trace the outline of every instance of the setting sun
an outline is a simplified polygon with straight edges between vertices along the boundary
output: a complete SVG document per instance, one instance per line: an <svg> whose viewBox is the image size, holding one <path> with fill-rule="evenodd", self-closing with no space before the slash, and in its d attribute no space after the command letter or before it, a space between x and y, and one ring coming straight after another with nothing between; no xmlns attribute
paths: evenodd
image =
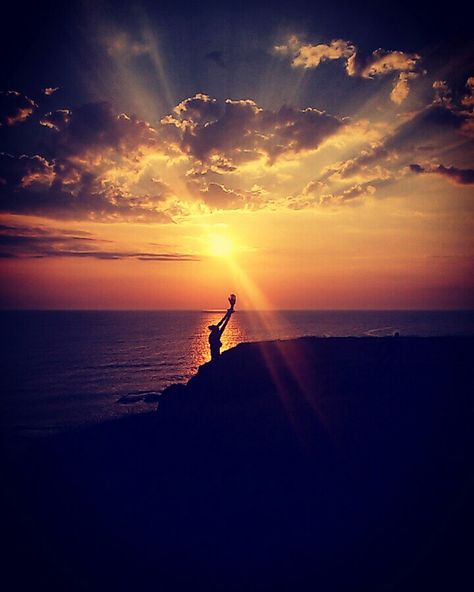
<svg viewBox="0 0 474 592"><path fill-rule="evenodd" d="M232 241L228 236L222 235L213 235L209 237L209 251L211 255L217 257L226 258L230 256L233 252L233 245Z"/></svg>

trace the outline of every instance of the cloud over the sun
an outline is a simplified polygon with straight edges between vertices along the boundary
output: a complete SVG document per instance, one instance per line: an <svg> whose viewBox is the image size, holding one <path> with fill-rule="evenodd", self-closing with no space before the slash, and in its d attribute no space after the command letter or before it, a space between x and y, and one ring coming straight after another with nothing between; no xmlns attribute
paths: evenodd
<svg viewBox="0 0 474 592"><path fill-rule="evenodd" d="M181 151L205 166L225 171L234 170L242 164L254 161L263 160L270 164L282 157L316 150L345 124L343 120L312 107L300 110L290 106L282 106L277 112L259 107L253 100L238 100L228 99L222 102L203 94L198 94L182 102L174 109L174 113L162 120L163 125L174 126L179 132L180 137L179 144Z"/></svg>
<svg viewBox="0 0 474 592"><path fill-rule="evenodd" d="M261 106L251 99L217 99L200 92L183 100L167 115L152 124L134 115L120 112L107 102L99 102L45 112L35 105L36 114L26 126L12 124L30 116L11 109L10 122L1 132L14 141L0 155L0 213L43 217L62 220L125 221L166 223L194 213L222 210L254 210L266 207L312 207L316 205L359 203L411 173L422 172L447 178L457 185L470 184L471 169L450 158L450 166L433 164L447 159L436 157L435 148L470 141L474 134L474 77L469 77L463 90L451 90L446 80L434 81L432 102L391 122L334 116L313 106L301 108L285 104L276 110ZM358 57L356 48L348 42L339 41L299 53L301 59L312 68L323 61L340 59L359 76L370 77L391 73L395 75L392 100L401 101L406 95L408 82L418 71L418 56L378 50L365 59ZM432 145L429 163L421 159L419 148ZM293 192L287 177L295 172L295 184L303 188ZM297 40L293 40L282 52L296 51ZM2 93L16 101L25 95ZM20 149L27 131L29 148ZM408 165L421 162L419 171Z"/></svg>
<svg viewBox="0 0 474 592"><path fill-rule="evenodd" d="M208 170L223 174L239 170L241 166L256 162L269 167L282 158L294 158L299 154L317 151L323 143L346 125L346 121L311 107L304 109L285 106L276 111L261 108L250 99L219 101L206 95L198 94L179 103L170 115L154 126L132 115L117 113L109 103L103 102L87 104L76 109L64 108L43 114L38 122L48 130L42 141L42 152L30 155L4 153L0 155L0 212L45 216L59 219L124 220L170 222L170 211L179 211L171 202L177 198L171 187L156 174L144 175L150 160L162 158L166 163L174 158L185 159L188 164L185 196L178 199L191 199L204 204L211 209L261 208L261 192L231 189L222 184L196 180Z"/></svg>

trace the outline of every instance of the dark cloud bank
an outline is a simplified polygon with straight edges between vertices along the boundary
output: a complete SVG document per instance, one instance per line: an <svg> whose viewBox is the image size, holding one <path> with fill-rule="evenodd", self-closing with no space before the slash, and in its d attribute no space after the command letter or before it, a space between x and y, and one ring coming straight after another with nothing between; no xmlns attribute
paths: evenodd
<svg viewBox="0 0 474 592"><path fill-rule="evenodd" d="M109 182L107 172L117 166L132 171L140 166L140 159L147 154L164 155L168 157L186 155L198 176L210 170L222 173L235 171L243 164L262 160L270 166L281 157L318 149L321 144L345 125L345 121L313 108L301 109L285 106L277 111L264 110L251 100L228 100L220 102L201 93L182 102L155 128L133 116L115 113L109 103L94 103L75 109L61 109L44 114L39 120L48 135L40 153L35 155L0 153L0 208L2 212L29 215L38 215L57 219L114 221L119 220L157 222L171 222L164 203L172 193L163 183L155 185L161 192L135 195L123 184ZM209 204L225 203L225 198L237 208L243 199L221 185L219 201L219 187L200 184L189 193Z"/></svg>
<svg viewBox="0 0 474 592"><path fill-rule="evenodd" d="M226 175L238 172L239 168L257 162L269 168L279 160L318 150L326 141L346 128L351 122L311 107L300 109L286 105L275 111L262 108L252 100L219 100L200 93L181 102L155 126L134 116L116 112L108 102L97 102L74 109L64 108L41 114L35 102L15 90L0 93L0 120L2 127L18 129L28 126L31 134L38 134L37 152L29 155L13 151L0 152L0 213L34 215L63 220L123 221L169 223L176 212L185 212L178 202L188 198L205 204L211 209L265 208L267 196L261 191L244 191L225 186ZM474 79L469 78L463 92L455 97L444 80L433 83L434 101L413 115L390 136L341 163L337 163L315 178L316 182L347 181L352 184L324 195L335 196L334 203L344 203L356 196L372 195L375 185L400 178L395 162L402 155L416 162L413 155L417 145L426 144L433 134L452 133L468 142L474 137ZM276 49L291 56L295 67L314 68L323 60L344 59L349 75L369 78L374 76L420 74L419 55L378 50L363 58L349 42L340 41L314 46L295 41ZM189 168L182 184L188 191L184 198L159 179L150 177L147 190L127 182L127 177L138 177L147 155L169 158L186 157ZM459 169L447 161L427 164L421 163L407 169L409 173L432 173L461 185L472 184L472 169ZM326 200L302 200L307 208L322 203ZM110 171L119 171L115 178Z"/></svg>

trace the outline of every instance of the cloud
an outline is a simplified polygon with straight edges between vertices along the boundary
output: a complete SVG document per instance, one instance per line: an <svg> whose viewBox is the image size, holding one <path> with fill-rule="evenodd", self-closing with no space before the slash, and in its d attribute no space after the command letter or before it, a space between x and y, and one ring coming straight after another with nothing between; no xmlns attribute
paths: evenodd
<svg viewBox="0 0 474 592"><path fill-rule="evenodd" d="M460 98L457 102L454 99L453 93L446 80L438 80L434 81L432 86L435 91L435 96L432 103L439 106L440 104L452 109L465 107L470 108L474 106L474 76L467 78L465 85L466 92Z"/></svg>
<svg viewBox="0 0 474 592"><path fill-rule="evenodd" d="M0 212L21 215L38 215L60 220L124 221L165 223L192 213L220 210L252 210L287 203L289 207L312 207L316 205L356 203L383 184L392 183L409 172L408 164L420 160L415 151L421 146L438 146L452 140L453 131L467 135L466 125L472 121L474 80L469 77L464 94L452 93L444 80L434 82L434 102L420 111L404 115L397 125L336 117L312 107L301 109L285 105L277 110L265 109L251 99L219 99L200 93L180 101L169 114L153 126L132 114L119 113L107 102L90 103L77 108L64 108L49 112L34 120L43 126L27 126L29 135L40 129L40 136L29 138L29 145L40 149L31 155L0 153ZM372 67L369 58L358 63L359 75L376 76L390 72L394 74L393 100L403 101L407 92L406 84L415 76L416 59L400 52L380 52L372 53ZM293 198L288 198L289 175L284 180L281 171L297 162L300 156L317 152L326 143L331 145L322 158L343 149L344 160L326 165L306 188ZM337 40L316 52L303 54L308 64L326 60L342 59L347 64L356 51L348 58L350 44ZM452 168L435 172L462 185L464 177L455 175ZM20 139L12 146L20 146L24 138L23 129L18 126L7 133ZM306 175L313 159L309 157L297 172ZM294 39L281 53L296 51ZM356 147L352 157L347 151L351 146Z"/></svg>
<svg viewBox="0 0 474 592"><path fill-rule="evenodd" d="M354 45L350 42L339 39L334 40L327 44L320 44L314 45L308 44L304 44L295 36L291 36L286 45L276 46L274 48L276 52L285 55L290 55L292 58L292 67L315 68L322 62L328 60L347 59L354 55L356 49Z"/></svg>
<svg viewBox="0 0 474 592"><path fill-rule="evenodd" d="M352 42L341 39L336 39L327 44L322 43L316 45L304 43L296 36L291 36L285 45L274 46L274 50L281 55L290 56L292 66L296 68L301 67L307 69L318 67L322 62L329 60L343 60L347 74L352 77L371 79L395 73L399 73L394 87L390 95L391 100L400 105L407 97L409 93L409 80L413 80L425 72L420 67L421 58L419 54L400 51L390 51L380 48L367 55L361 54Z"/></svg>
<svg viewBox="0 0 474 592"><path fill-rule="evenodd" d="M372 184L368 183L356 184L345 189L339 193L322 195L320 199L320 205L324 206L331 205L345 205L349 203L352 203L365 197L373 195L376 191L376 187Z"/></svg>
<svg viewBox="0 0 474 592"><path fill-rule="evenodd" d="M60 109L53 112L48 113L42 116L40 120L40 124L44 126L59 132L59 131L64 130L67 126L69 124L72 112L67 109Z"/></svg>
<svg viewBox="0 0 474 592"><path fill-rule="evenodd" d="M47 113L39 121L50 131L43 144L43 154L14 156L9 154L0 154L0 212L16 214L45 216L53 219L111 221L171 222L173 216L187 216L195 204L208 210L254 210L276 203L281 197L270 197L270 193L261 188L237 188L238 173L247 165L267 166L265 174L271 174L271 166L279 160L295 159L298 155L317 151L324 142L350 128L349 120L335 117L311 107L302 110L287 105L276 111L261 108L256 102L248 99L222 101L202 93L181 101L156 127L131 115L116 113L110 104L104 102L88 104L76 109L62 109ZM398 150L379 141L360 151L357 156L327 167L316 181L325 183L323 193L331 203L344 203L371 192L370 187L398 177L393 165L398 159ZM168 172L156 168L156 158L162 158L160 166L169 169L175 157L180 165L176 185ZM235 174L232 182L222 182L222 175Z"/></svg>
<svg viewBox="0 0 474 592"><path fill-rule="evenodd" d="M2 187L27 187L34 184L43 184L47 186L51 185L54 177L54 173L52 165L43 157L39 155L30 156L22 155L18 158L16 158L10 154L0 153L0 191Z"/></svg>
<svg viewBox="0 0 474 592"><path fill-rule="evenodd" d="M103 260L114 260L133 259L143 261L199 261L198 257L192 254L171 252L150 252L119 250L105 247L114 245L113 241L100 240L90 233L81 231L53 229L42 227L12 226L0 225L0 258L61 258L65 257L78 258L91 258Z"/></svg>
<svg viewBox="0 0 474 592"><path fill-rule="evenodd" d="M50 96L56 92L60 89L59 85L58 87L47 87L42 90L42 93L47 96Z"/></svg>
<svg viewBox="0 0 474 592"><path fill-rule="evenodd" d="M364 78L373 78L386 75L395 72L410 72L415 75L420 74L420 66L421 56L418 54L399 51L388 51L380 48L365 56L356 52L347 60L347 71L350 76L356 76Z"/></svg>
<svg viewBox="0 0 474 592"><path fill-rule="evenodd" d="M171 222L169 216L156 207L157 198L149 195L138 197L129 194L120 186L108 185L100 177L86 171L80 163L76 165L67 161L49 162L41 156L37 155L30 157L24 155L17 157L8 154L0 153L0 212L13 214L36 215L58 219L115 221L119 220L138 221Z"/></svg>
<svg viewBox="0 0 474 592"><path fill-rule="evenodd" d="M172 125L181 133L180 148L185 154L210 168L226 171L235 170L238 166L249 162L263 160L270 165L280 158L287 157L303 152L317 150L324 141L336 133L346 122L314 108L298 109L285 105L279 111L272 111L261 108L252 100L234 100L230 99L220 102L205 95L199 94L177 105L173 116L166 117L162 121L164 125Z"/></svg>
<svg viewBox="0 0 474 592"><path fill-rule="evenodd" d="M425 167L415 163L408 166L413 173L420 174L432 174L444 177L451 182L457 185L470 185L474 184L474 169L462 169L452 166L445 167L444 165L432 165Z"/></svg>
<svg viewBox="0 0 474 592"><path fill-rule="evenodd" d="M363 199L376 193L376 185L382 182L372 183L371 182L363 183L350 184L336 190L330 191L325 183L320 181L312 181L306 185L301 193L295 196L288 198L287 204L289 208L297 210L319 206L319 207L332 206L361 205Z"/></svg>
<svg viewBox="0 0 474 592"><path fill-rule="evenodd" d="M467 92L461 98L459 108L460 114L463 118L463 122L461 128L462 132L471 137L474 137L474 77L469 77L466 82L465 88L466 86Z"/></svg>
<svg viewBox="0 0 474 592"><path fill-rule="evenodd" d="M435 81L435 98L432 103L419 111L414 113L403 123L389 132L386 138L361 150L360 154L340 162L328 165L314 181L306 187L313 186L317 189L318 197L328 193L330 203L341 202L353 194L352 188L346 186L341 189L341 185L351 182L363 186L369 184L375 187L392 183L405 176L408 172L436 174L445 177L453 183L459 185L472 184L472 169L462 169L451 166L409 164L419 158L420 151L435 153L439 147L459 146L459 141L454 134L459 133L467 135L466 122L471 120L470 110L462 106L465 95L455 101L446 81ZM463 150L469 150L469 140L464 140Z"/></svg>
<svg viewBox="0 0 474 592"><path fill-rule="evenodd" d="M239 209L245 204L245 197L240 193L227 188L220 184L211 182L206 187L193 187L191 183L187 184L196 197L200 197L211 209Z"/></svg>
<svg viewBox="0 0 474 592"><path fill-rule="evenodd" d="M408 97L409 93L409 81L415 78L419 75L414 72L401 72L398 77L398 78L390 95L391 100L397 104L401 104Z"/></svg>
<svg viewBox="0 0 474 592"><path fill-rule="evenodd" d="M400 51L387 51L383 49L377 49L368 56L362 57L356 53L347 60L347 71L350 76L356 76L369 79L385 76L397 72L399 73L392 90L390 94L390 99L395 103L399 105L405 101L409 95L411 81L426 73L420 66L421 58L419 54L411 53L407 53Z"/></svg>
<svg viewBox="0 0 474 592"><path fill-rule="evenodd" d="M244 191L239 189L235 190L214 182L206 183L190 180L187 184L188 189L193 196L201 201L211 210L230 210L243 209L254 210L262 208L266 205L265 195L266 193L261 187L255 186L249 191Z"/></svg>
<svg viewBox="0 0 474 592"><path fill-rule="evenodd" d="M463 134L474 137L474 77L469 77L466 82L465 86L466 92L459 97L458 93L454 94L446 81L435 81L433 84L435 94L432 105L449 112L453 119L457 124Z"/></svg>
<svg viewBox="0 0 474 592"><path fill-rule="evenodd" d="M384 143L376 143L369 148L361 151L360 155L350 159L331 165L324 171L319 180L324 182L331 181L344 181L350 179L357 179L360 181L365 181L375 179L381 179L385 180L392 177L393 173L388 170L386 166L398 161L399 155L397 151L393 149L389 149ZM383 162L385 167L380 166Z"/></svg>
<svg viewBox="0 0 474 592"><path fill-rule="evenodd" d="M137 188L136 183L143 171L144 163L150 155L159 156L172 149L150 124L132 115L117 114L108 102L86 104L78 109L63 109L45 114L39 122L50 129L50 135L43 143L43 154L35 156L0 154L0 211L8 213L33 214L59 219L89 219L106 221L127 220L158 222L170 222L170 217L165 211L164 203L171 193L168 187L163 183L150 182L147 190Z"/></svg>
<svg viewBox="0 0 474 592"><path fill-rule="evenodd" d="M444 106L450 109L453 105L452 100L452 94L450 89L446 81L442 80L437 80L433 82L432 86L435 91L435 95L433 101L433 105Z"/></svg>
<svg viewBox="0 0 474 592"><path fill-rule="evenodd" d="M36 103L31 99L19 92L9 90L11 91L0 91L0 126L11 126L26 121L37 107Z"/></svg>
<svg viewBox="0 0 474 592"><path fill-rule="evenodd" d="M186 99L174 107L173 111L180 119L172 116L166 117L161 121L165 124L174 124L175 126L184 130L195 123L203 123L214 121L220 116L222 110L220 105L216 99L202 93L198 93L192 97Z"/></svg>
<svg viewBox="0 0 474 592"><path fill-rule="evenodd" d="M115 151L123 156L147 148L159 149L161 145L156 129L146 122L139 119L135 115L117 114L108 102L97 102L85 105L75 110L63 109L46 114L41 120L42 124L57 132L51 139L51 146L55 156L83 155L84 153L101 152L108 149Z"/></svg>
<svg viewBox="0 0 474 592"><path fill-rule="evenodd" d="M288 206L293 209L300 209L308 207L329 205L336 206L361 204L363 199L374 195L379 188L388 186L394 183L407 173L403 165L405 158L392 148L388 148L384 142L378 142L363 150L355 157L327 166L318 177L307 183L301 192L287 199Z"/></svg>
<svg viewBox="0 0 474 592"><path fill-rule="evenodd" d="M467 139L469 143L474 137L474 78L467 79L465 94L453 93L446 81L438 80L433 83L434 97L431 103L417 112L413 113L407 121L398 127L395 133L386 142L387 147L391 147L400 150L415 147L418 142L431 142L433 138L438 138L438 141L446 142L453 131ZM473 149L469 145L466 149Z"/></svg>
<svg viewBox="0 0 474 592"><path fill-rule="evenodd" d="M465 86L468 92L462 97L461 102L463 106L471 109L474 108L474 76L468 78Z"/></svg>

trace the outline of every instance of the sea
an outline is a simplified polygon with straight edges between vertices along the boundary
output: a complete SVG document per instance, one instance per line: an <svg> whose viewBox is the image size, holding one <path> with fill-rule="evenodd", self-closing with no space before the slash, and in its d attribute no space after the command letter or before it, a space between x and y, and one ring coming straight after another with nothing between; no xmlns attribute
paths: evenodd
<svg viewBox="0 0 474 592"><path fill-rule="evenodd" d="M158 407L160 393L170 384L186 382L209 357L207 327L220 319L224 311L0 311L2 334L0 421L2 432L34 437L76 426L100 422L125 415L152 411ZM244 342L312 336L388 336L398 332L403 336L421 336L474 335L474 311L336 311L236 311L223 336L223 351Z"/></svg>

